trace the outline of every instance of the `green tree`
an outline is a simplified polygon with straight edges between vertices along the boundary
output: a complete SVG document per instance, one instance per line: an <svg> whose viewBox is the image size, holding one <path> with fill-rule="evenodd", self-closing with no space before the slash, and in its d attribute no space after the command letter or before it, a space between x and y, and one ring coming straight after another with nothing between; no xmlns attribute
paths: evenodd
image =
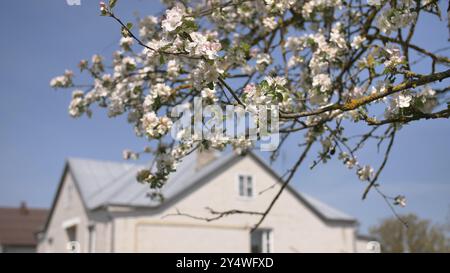
<svg viewBox="0 0 450 273"><path fill-rule="evenodd" d="M389 218L385 219L378 225L370 228L370 233L379 240L383 252L398 252L402 253L409 252L450 252L450 239L446 234L444 227L437 224L433 224L428 220L420 219L416 214L410 214L400 217L408 223L408 228L404 225L396 218Z"/></svg>

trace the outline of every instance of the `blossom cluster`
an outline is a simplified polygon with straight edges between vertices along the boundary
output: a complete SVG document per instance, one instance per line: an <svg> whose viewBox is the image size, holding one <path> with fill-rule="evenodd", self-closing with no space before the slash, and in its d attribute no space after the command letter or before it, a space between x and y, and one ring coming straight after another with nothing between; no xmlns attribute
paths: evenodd
<svg viewBox="0 0 450 273"><path fill-rule="evenodd" d="M342 146L347 146L342 125L346 120L353 122L375 121L379 118L384 119L414 118L417 113L430 114L441 105L433 80L392 92L392 87L406 81L422 80L424 76L413 72L409 53L413 49L432 57L433 62L447 62L448 58L433 55L428 51L410 47L402 32L405 28L413 30L421 10L438 13L435 0L415 1L356 0L350 3L340 0L322 0L300 1L288 0L224 1L216 0L203 3L166 0L167 9L159 16L147 16L140 19L134 28L132 23L123 23L115 14L115 5L100 3L100 13L115 20L122 25L122 36L110 63L98 54L79 63L80 70L92 78L91 84L76 84L73 72L68 70L50 81L51 88L74 88L68 114L74 117L92 114L92 105L105 108L109 117L126 115L137 136L147 138L152 144L155 163L152 168L140 171L138 181L149 183L154 189L162 186L168 175L176 169L177 162L194 149L223 149L229 145L239 153L256 146L258 140L243 137L233 138L212 133L206 140L200 135L181 130L176 141L169 141L169 134L177 119L170 114L178 106L193 109L195 98L201 97L203 106L216 104L223 109L230 105L239 105L244 112L255 113L259 105L276 106L280 113L282 129L286 135L304 130L304 142L320 142L320 161L324 163L334 155L336 149L340 149L339 158L350 169L355 169L357 177L365 182L374 179L374 167L359 163L353 153L363 145L357 144L355 150L343 151ZM126 149L123 156L127 159L137 159L139 154ZM373 108L385 110L377 117L370 117ZM257 116L256 124L267 122L272 118ZM199 123L208 123L206 119L200 119ZM395 130L401 128L393 123Z"/></svg>

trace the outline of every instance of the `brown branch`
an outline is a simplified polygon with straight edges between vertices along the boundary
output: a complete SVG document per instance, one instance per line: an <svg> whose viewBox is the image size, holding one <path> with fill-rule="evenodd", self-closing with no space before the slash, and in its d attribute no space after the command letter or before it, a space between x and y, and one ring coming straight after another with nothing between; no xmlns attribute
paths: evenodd
<svg viewBox="0 0 450 273"><path fill-rule="evenodd" d="M305 117L319 114L335 110L340 110L343 112L350 111L358 108L364 105L383 98L393 94L410 88L414 88L420 86L433 82L440 81L449 77L450 77L450 69L442 72L434 73L427 75L421 76L417 79L409 79L402 82L397 85L386 88L386 91L372 94L367 96L356 99L350 100L349 102L342 104L334 104L327 106L311 111L306 111L298 113L280 113L280 118L292 118Z"/></svg>
<svg viewBox="0 0 450 273"><path fill-rule="evenodd" d="M381 121L368 117L364 117L364 119L367 123L367 124L372 126L379 125L395 123L407 123L413 121L424 119L430 119L449 118L450 116L450 108L438 112L427 114L429 113L416 113L412 116L406 117L398 117L389 119L381 120Z"/></svg>
<svg viewBox="0 0 450 273"><path fill-rule="evenodd" d="M391 134L390 135L390 141L387 148L383 161L380 167L372 180L366 188L363 194L362 199L365 200L370 190L373 186L375 186L376 181L377 181L380 174L384 168L386 164L392 147L394 142L396 131L394 127L393 130Z"/></svg>
<svg viewBox="0 0 450 273"><path fill-rule="evenodd" d="M373 39L378 39L384 42L389 42L398 44L402 46L403 47L407 47L416 50L416 51L425 55L428 56L434 60L439 63L450 63L450 58L442 56L436 55L416 45L406 42L408 41L397 40L397 39L386 36L379 34L377 35L369 35L366 37Z"/></svg>
<svg viewBox="0 0 450 273"><path fill-rule="evenodd" d="M379 189L376 186L375 189L380 196L381 196L392 212L397 219L407 228L408 228L408 223L400 217L393 206L390 201L391 197L389 197L385 194Z"/></svg>
<svg viewBox="0 0 450 273"><path fill-rule="evenodd" d="M208 222L214 221L227 216L234 214L258 215L263 215L263 213L261 212L252 211L240 210L235 209L224 211L216 211L211 208L207 207L205 209L209 211L212 215L216 215L215 216L209 217L203 217L180 212L177 208L175 213L167 214L162 216L161 218L165 218L171 216L183 216L198 220L202 220Z"/></svg>
<svg viewBox="0 0 450 273"><path fill-rule="evenodd" d="M236 101L241 105L245 107L245 104L241 101L239 97L234 91L225 81L222 77L219 77L218 79L221 84L228 90Z"/></svg>

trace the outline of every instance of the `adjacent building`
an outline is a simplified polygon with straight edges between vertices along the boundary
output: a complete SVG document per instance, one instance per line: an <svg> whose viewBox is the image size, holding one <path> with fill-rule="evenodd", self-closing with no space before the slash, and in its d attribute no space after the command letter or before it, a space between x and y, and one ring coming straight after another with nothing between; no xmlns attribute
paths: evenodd
<svg viewBox="0 0 450 273"><path fill-rule="evenodd" d="M48 210L44 209L28 208L26 204L23 202L19 208L3 207L0 208L0 253L22 252L31 253L36 252L37 240L37 233L42 229L47 218Z"/></svg>

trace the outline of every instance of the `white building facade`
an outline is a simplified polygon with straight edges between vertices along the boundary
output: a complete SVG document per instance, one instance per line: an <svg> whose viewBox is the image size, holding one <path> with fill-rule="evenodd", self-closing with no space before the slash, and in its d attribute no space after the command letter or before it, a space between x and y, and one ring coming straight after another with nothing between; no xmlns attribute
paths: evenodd
<svg viewBox="0 0 450 273"><path fill-rule="evenodd" d="M38 246L38 252L66 252L72 250L83 252L302 252L356 252L363 244L357 240L357 220L313 198L299 193L288 185L259 229L251 233L251 228L260 220L260 215L232 214L213 221L206 221L197 218L212 218L211 210L221 212L232 209L259 212L265 210L283 183L272 169L253 153L242 156L231 153L218 155L193 153L179 165L162 190L163 201L148 197L149 186L136 183L135 176L137 171L146 166L79 159L68 159L56 195Z"/></svg>

